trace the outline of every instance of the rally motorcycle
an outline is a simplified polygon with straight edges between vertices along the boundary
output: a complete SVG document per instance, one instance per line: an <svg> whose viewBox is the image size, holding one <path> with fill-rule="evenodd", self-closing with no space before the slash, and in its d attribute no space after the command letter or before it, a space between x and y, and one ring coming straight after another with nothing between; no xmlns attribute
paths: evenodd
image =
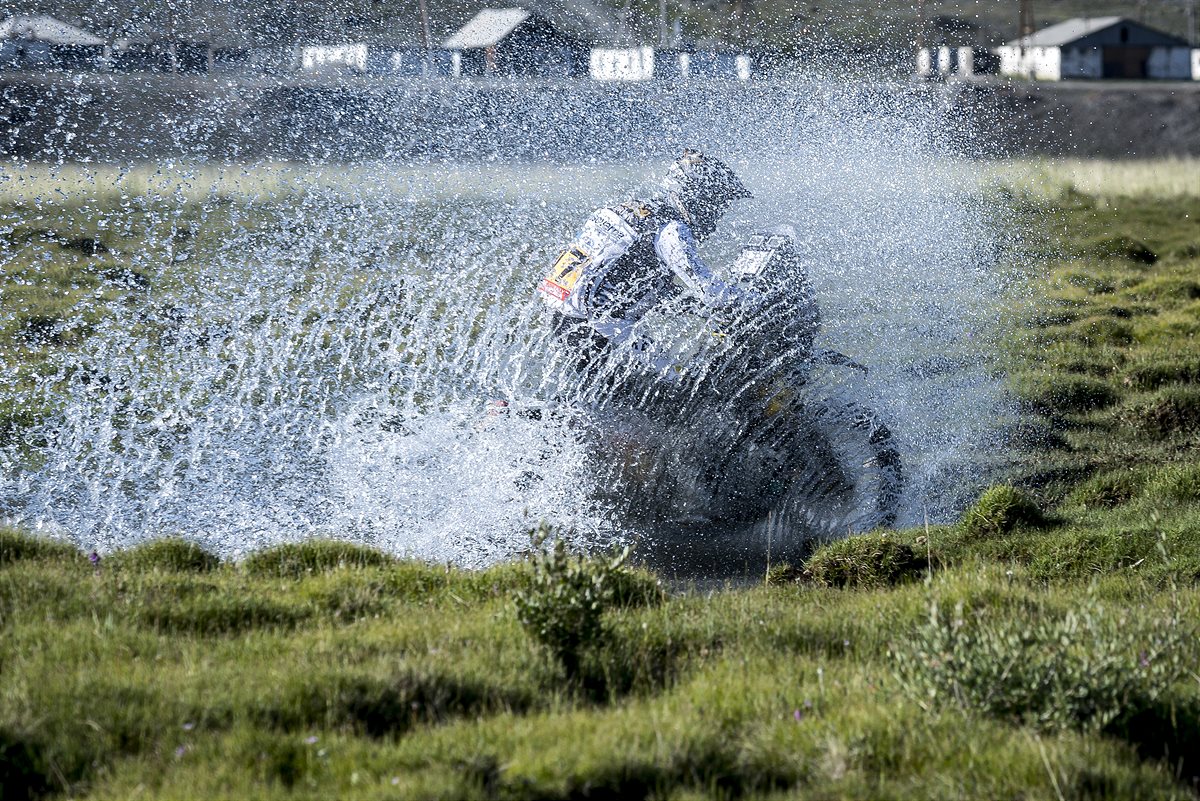
<svg viewBox="0 0 1200 801"><path fill-rule="evenodd" d="M604 371L569 398L571 425L588 442L597 499L620 526L639 533L646 543L639 551L655 568L729 569L761 567L763 559L801 560L816 542L894 524L903 487L902 461L888 426L860 400L866 367L839 353L816 347L821 315L793 232L785 227L752 235L732 265L737 300L718 311L699 307L681 295L648 322L655 347L669 350L673 366L665 376L639 372L637 354L615 353Z"/></svg>

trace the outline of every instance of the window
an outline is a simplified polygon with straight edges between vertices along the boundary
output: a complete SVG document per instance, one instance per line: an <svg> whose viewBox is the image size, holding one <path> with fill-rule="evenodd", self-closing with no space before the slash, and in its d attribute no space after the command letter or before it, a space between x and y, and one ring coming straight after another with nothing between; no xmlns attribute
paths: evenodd
<svg viewBox="0 0 1200 801"><path fill-rule="evenodd" d="M1119 38L1121 43L1124 44L1129 42L1129 30L1126 26L1122 26L1120 30Z"/></svg>

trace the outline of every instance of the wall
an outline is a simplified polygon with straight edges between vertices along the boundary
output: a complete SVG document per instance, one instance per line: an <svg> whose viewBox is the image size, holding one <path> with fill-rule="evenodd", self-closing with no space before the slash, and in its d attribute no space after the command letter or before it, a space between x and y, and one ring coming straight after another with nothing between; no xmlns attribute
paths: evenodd
<svg viewBox="0 0 1200 801"><path fill-rule="evenodd" d="M1068 79L1077 78L1096 79L1103 77L1103 59L1101 50L1097 48L1064 48L1062 54L1061 79Z"/></svg>
<svg viewBox="0 0 1200 801"><path fill-rule="evenodd" d="M1185 47L1154 47L1151 52L1147 65L1147 73L1150 78L1176 80L1190 80L1192 76L1192 51Z"/></svg>

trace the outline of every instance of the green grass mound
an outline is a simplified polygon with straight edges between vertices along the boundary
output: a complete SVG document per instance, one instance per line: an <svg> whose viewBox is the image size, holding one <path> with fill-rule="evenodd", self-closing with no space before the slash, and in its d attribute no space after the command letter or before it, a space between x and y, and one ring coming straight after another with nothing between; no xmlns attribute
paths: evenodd
<svg viewBox="0 0 1200 801"><path fill-rule="evenodd" d="M313 618L318 610L311 604L296 600L279 600L260 593L241 592L235 595L229 595L214 589L211 591L178 598L168 591L146 599L135 609L135 618L141 626L165 634L178 633L212 636L235 634L260 629L291 629Z"/></svg>
<svg viewBox="0 0 1200 801"><path fill-rule="evenodd" d="M287 731L304 731L316 728L349 730L372 737L394 736L405 732L420 724L443 722L454 717L474 717L503 710L522 711L532 706L532 698L519 690L510 690L427 670L412 669L384 678L343 672L297 677L282 688L275 698L253 710L250 716L265 726Z"/></svg>
<svg viewBox="0 0 1200 801"><path fill-rule="evenodd" d="M82 555L76 547L69 543L31 535L8 528L0 528L0 566L15 562L29 560L68 562L82 560Z"/></svg>
<svg viewBox="0 0 1200 801"><path fill-rule="evenodd" d="M1114 258L1123 259L1141 264L1150 265L1155 264L1158 260L1158 256L1145 242L1122 235L1117 235L1104 238L1097 242L1089 254L1099 258Z"/></svg>
<svg viewBox="0 0 1200 801"><path fill-rule="evenodd" d="M1200 299L1200 283L1194 280L1169 276L1163 276L1148 280L1135 286L1128 290L1128 294L1135 298L1165 302L1179 302Z"/></svg>
<svg viewBox="0 0 1200 801"><path fill-rule="evenodd" d="M1006 535L1019 525L1041 525L1045 521L1044 516L1034 499L1023 490L1007 485L1001 485L989 489L982 494L976 504L967 511L962 520L962 529L968 535L974 537L992 537Z"/></svg>
<svg viewBox="0 0 1200 801"><path fill-rule="evenodd" d="M1145 497L1152 502L1166 501L1177 504L1184 504L1200 502L1200 464L1190 464L1186 465L1173 465L1162 468L1154 472L1144 491Z"/></svg>
<svg viewBox="0 0 1200 801"><path fill-rule="evenodd" d="M146 543L113 554L105 561L116 567L142 572L159 571L193 573L205 573L216 569L220 564L220 559L195 543L178 538L166 538Z"/></svg>
<svg viewBox="0 0 1200 801"><path fill-rule="evenodd" d="M382 552L362 545L332 540L312 540L305 542L280 545L256 553L247 558L243 564L243 569L251 576L269 576L285 578L298 578L308 575L344 568L386 567L397 563L395 558Z"/></svg>
<svg viewBox="0 0 1200 801"><path fill-rule="evenodd" d="M1129 502L1140 494L1147 480L1147 471L1127 468L1110 471L1092 477L1080 484L1068 494L1065 502L1069 505L1089 508L1112 509Z"/></svg>
<svg viewBox="0 0 1200 801"><path fill-rule="evenodd" d="M1200 383L1200 358L1188 357L1186 358L1168 358L1135 365L1127 369L1124 375L1124 383L1136 390L1155 390L1170 384Z"/></svg>
<svg viewBox="0 0 1200 801"><path fill-rule="evenodd" d="M1072 337L1081 343L1089 347L1108 345L1119 347L1129 345L1134 339L1133 329L1126 323L1110 315L1104 316L1089 317L1072 326Z"/></svg>
<svg viewBox="0 0 1200 801"><path fill-rule="evenodd" d="M1037 375L1024 376L1018 383L1018 395L1031 411L1044 414L1069 414L1084 413L1107 408L1115 403L1119 397L1116 392L1106 381L1082 375Z"/></svg>
<svg viewBox="0 0 1200 801"><path fill-rule="evenodd" d="M839 540L822 546L808 559L800 576L801 581L831 587L881 588L919 577L929 567L925 556L916 552L913 547L887 534L868 534Z"/></svg>
<svg viewBox="0 0 1200 801"><path fill-rule="evenodd" d="M1200 430L1200 387L1175 386L1164 388L1149 396L1135 399L1129 402L1118 411L1118 417L1123 423L1152 438L1163 439L1178 433L1190 434Z"/></svg>

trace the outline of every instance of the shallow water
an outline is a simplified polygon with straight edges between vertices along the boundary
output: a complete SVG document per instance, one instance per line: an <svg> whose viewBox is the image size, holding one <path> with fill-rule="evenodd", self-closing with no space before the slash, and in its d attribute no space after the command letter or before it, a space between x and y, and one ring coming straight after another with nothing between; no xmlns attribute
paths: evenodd
<svg viewBox="0 0 1200 801"><path fill-rule="evenodd" d="M666 158L597 163L363 163L340 165L172 163L124 167L8 165L0 193L8 202L7 226L66 212L113 239L116 257L150 275L150 288L107 308L77 351L59 350L35 388L6 382L0 401L53 408L44 423L0 449L0 518L58 534L103 551L162 534L181 534L234 557L267 544L317 535L348 538L418 557L480 565L523 549L529 527L544 520L572 529L582 541L602 544L633 535L599 500L584 445L564 427L513 416L499 424L485 413L490 398L531 404L546 399L544 314L532 291L542 272L591 208L638 195L667 164ZM899 443L908 478L899 522L949 518L990 469L993 422L1006 411L1003 391L990 363L1007 282L997 256L1007 236L1004 210L985 201L953 142L939 141L937 107L880 107L846 90L826 94L819 109L760 120L754 136L711 135L757 196L737 207L703 251L714 265L728 264L743 239L759 226L795 226L826 321L819 345L844 351L872 369L855 391L886 420ZM27 245L8 243L2 254L7 266L29 258Z"/></svg>

